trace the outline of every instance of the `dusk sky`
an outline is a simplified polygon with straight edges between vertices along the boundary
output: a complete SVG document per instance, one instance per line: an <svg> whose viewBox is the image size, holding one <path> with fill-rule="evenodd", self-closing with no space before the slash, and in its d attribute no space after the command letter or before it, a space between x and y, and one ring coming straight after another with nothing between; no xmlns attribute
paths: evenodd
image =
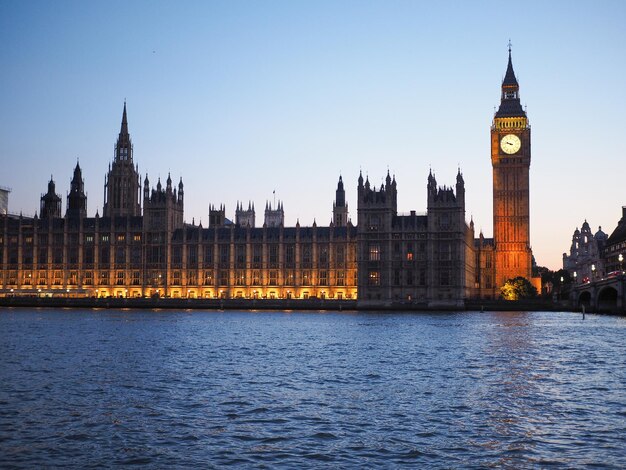
<svg viewBox="0 0 626 470"><path fill-rule="evenodd" d="M600 224L609 235L615 227L626 199L623 181L626 156L626 2L448 2L354 1L92 2L0 1L0 163L0 185L10 187L9 212L34 215L51 173L63 198L63 214L73 168L79 159L88 195L88 214L102 213L104 179L119 130L124 99L127 103L129 128L142 181L147 172L152 186L170 172L176 183L182 175L185 187L185 220L208 225L208 204L226 204L227 217L233 218L237 201L255 201L259 226L266 200L283 200L287 225L329 224L338 176L343 175L351 218L356 223L356 186L360 168L373 184L380 185L388 170L398 179L398 211L426 211L426 180L431 167L440 185L453 185L458 166L466 181L466 215L486 237L492 237L492 193L489 131L507 61L507 42L511 39L513 63L532 128L531 194L531 242L537 263L559 270L563 251L568 251L572 233L586 218L595 232Z"/></svg>

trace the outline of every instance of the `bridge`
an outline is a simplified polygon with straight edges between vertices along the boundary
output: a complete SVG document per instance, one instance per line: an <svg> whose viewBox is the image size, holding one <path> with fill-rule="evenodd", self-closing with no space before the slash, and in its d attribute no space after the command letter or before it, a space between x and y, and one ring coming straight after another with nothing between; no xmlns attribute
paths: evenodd
<svg viewBox="0 0 626 470"><path fill-rule="evenodd" d="M594 312L626 313L626 276L623 272L620 274L599 279L589 282L577 285L572 288L570 295L570 300L574 308Z"/></svg>

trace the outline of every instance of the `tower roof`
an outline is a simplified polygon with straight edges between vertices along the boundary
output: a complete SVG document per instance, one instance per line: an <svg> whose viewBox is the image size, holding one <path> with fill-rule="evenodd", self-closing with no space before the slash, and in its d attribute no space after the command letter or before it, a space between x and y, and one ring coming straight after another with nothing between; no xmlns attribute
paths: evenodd
<svg viewBox="0 0 626 470"><path fill-rule="evenodd" d="M507 69L501 87L502 92L501 97L501 103L499 108L494 117L526 117L526 113L522 107L520 102L519 91L519 85L513 69L511 53L511 45L509 41L508 52L508 60Z"/></svg>
<svg viewBox="0 0 626 470"><path fill-rule="evenodd" d="M503 82L501 86L514 87L519 87L513 68L512 64L511 51L511 46L509 42L508 52L509 51L507 68Z"/></svg>

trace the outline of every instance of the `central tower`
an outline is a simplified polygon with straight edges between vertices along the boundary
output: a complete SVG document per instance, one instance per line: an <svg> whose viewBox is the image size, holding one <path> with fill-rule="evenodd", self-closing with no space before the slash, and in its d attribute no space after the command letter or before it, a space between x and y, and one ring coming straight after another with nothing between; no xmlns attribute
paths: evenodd
<svg viewBox="0 0 626 470"><path fill-rule="evenodd" d="M508 65L501 89L501 102L498 110L495 114L491 129L491 156L493 172L493 217L495 252L495 288L501 287L508 279L520 276L530 280L532 273L532 254L530 246L529 205L529 170L531 158L531 150L530 127L526 113L520 104L519 85L514 73L511 57L511 47L509 43Z"/></svg>
<svg viewBox="0 0 626 470"><path fill-rule="evenodd" d="M115 148L114 160L105 179L104 205L103 212L104 217L125 216L141 216L140 195L141 188L138 168L133 165L133 149L128 129L126 103L124 104L121 128Z"/></svg>

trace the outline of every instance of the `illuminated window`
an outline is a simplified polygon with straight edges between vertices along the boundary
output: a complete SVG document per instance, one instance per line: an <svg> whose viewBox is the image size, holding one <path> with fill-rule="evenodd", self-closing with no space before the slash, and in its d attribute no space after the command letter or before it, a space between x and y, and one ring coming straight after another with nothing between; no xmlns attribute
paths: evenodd
<svg viewBox="0 0 626 470"><path fill-rule="evenodd" d="M368 282L370 286L379 286L380 284L380 275L379 271L370 271L369 274L368 278Z"/></svg>
<svg viewBox="0 0 626 470"><path fill-rule="evenodd" d="M372 261L379 261L380 259L380 246L377 244L371 244L369 247L369 260Z"/></svg>

